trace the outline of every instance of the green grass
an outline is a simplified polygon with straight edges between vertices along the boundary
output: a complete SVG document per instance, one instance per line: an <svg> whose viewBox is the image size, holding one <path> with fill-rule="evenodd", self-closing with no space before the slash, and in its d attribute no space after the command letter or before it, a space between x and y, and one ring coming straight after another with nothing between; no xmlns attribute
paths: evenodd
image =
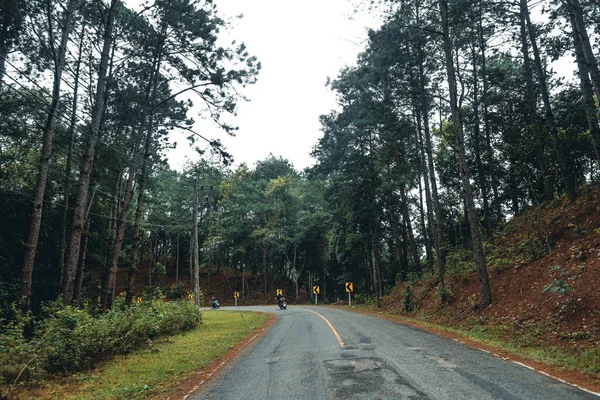
<svg viewBox="0 0 600 400"><path fill-rule="evenodd" d="M17 393L18 399L144 399L176 387L178 383L191 376L194 371L207 365L224 354L231 348L264 324L268 318L268 314L244 312L242 317L239 312L227 311L202 313L203 324L198 328L181 335L170 337L154 344L151 349L142 350L125 356L120 356L102 364L94 370L64 378L57 382L49 382L34 390L19 389Z"/></svg>

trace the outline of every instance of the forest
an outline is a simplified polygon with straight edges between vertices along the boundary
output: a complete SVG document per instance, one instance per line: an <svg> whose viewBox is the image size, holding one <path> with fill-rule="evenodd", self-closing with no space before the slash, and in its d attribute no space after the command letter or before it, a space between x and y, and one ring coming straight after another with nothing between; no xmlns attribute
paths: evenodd
<svg viewBox="0 0 600 400"><path fill-rule="evenodd" d="M598 35L600 28L600 3L584 0L453 0L384 0L371 2L372 12L383 14L384 25L369 32L363 52L326 85L337 95L338 107L321 115L322 138L313 147L314 166L300 172L282 155L273 155L253 165L236 165L217 137L207 137L194 129L195 118L213 121L225 135L234 135L238 127L230 123L246 87L260 78L261 63L242 42L223 47L219 37L227 22L219 16L217 3L209 0L153 0L135 8L120 0L3 0L0 9L0 321L11 321L22 313L43 314L45 305L56 302L101 313L154 292L174 299L194 290L199 272L223 269L246 274L250 283L236 290L274 293L274 279L287 283L291 299L298 299L300 289L320 284L322 299L330 303L345 295L343 282L353 281L359 298L377 303L397 282L435 276L440 301L450 300L444 283L459 257L463 266L478 273L480 307L492 305L485 241L515 215L566 195L573 202L580 187L598 182L600 158ZM181 170L170 169L165 152L172 147L192 145L203 157ZM531 245L541 253L553 251L542 229ZM174 143L168 139L171 132L186 132L189 143ZM573 72L554 69L556 60L573 65Z"/></svg>

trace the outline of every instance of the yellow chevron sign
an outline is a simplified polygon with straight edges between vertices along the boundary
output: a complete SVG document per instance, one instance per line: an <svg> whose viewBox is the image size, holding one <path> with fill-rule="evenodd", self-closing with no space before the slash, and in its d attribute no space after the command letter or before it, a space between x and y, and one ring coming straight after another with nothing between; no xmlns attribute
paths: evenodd
<svg viewBox="0 0 600 400"><path fill-rule="evenodd" d="M316 295L320 294L320 286L313 286L313 294Z"/></svg>

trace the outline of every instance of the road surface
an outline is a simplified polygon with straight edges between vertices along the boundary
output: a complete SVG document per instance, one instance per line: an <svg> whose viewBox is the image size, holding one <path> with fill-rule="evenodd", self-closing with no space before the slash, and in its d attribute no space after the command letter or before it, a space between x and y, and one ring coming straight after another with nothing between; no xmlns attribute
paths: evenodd
<svg viewBox="0 0 600 400"><path fill-rule="evenodd" d="M241 309L275 312L278 317L267 333L239 357L233 360L198 392L189 399L264 400L299 399L478 399L522 399L559 400L600 399L596 395L581 390L480 350L469 347L457 341L445 338L404 325L380 319L373 316L332 308L290 305L287 310L278 310L276 306L260 307L245 307Z"/></svg>

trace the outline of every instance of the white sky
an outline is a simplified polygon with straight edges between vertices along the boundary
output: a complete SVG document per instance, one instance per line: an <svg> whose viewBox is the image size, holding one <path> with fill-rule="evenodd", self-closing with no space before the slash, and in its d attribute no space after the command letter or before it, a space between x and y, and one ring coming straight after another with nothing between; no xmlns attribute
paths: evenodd
<svg viewBox="0 0 600 400"><path fill-rule="evenodd" d="M243 92L250 101L239 103L237 118L227 120L240 128L236 137L229 137L213 124L198 123L196 129L206 137L220 138L227 149L233 155L235 166L245 161L251 168L256 161L265 159L270 153L286 158L299 170L314 164L309 152L322 135L318 118L335 107L335 96L324 86L328 76L334 78L343 66L353 64L357 55L363 48L367 29L379 27L376 16L365 11L355 14L350 0L306 0L302 1L278 0L215 0L219 16L226 19L242 14L244 18L234 21L230 34L232 39L245 43L250 54L256 56L263 66L256 84L246 87ZM188 132L172 137L178 144L178 150L168 153L170 165L179 170L187 156L198 158L189 148L187 140Z"/></svg>
<svg viewBox="0 0 600 400"><path fill-rule="evenodd" d="M256 84L244 88L243 93L250 101L238 103L238 117L225 119L228 123L240 127L235 137L230 137L214 124L203 121L196 115L191 115L197 122L194 129L209 139L220 139L234 159L234 167L244 162L252 167L256 161L263 160L271 154L288 159L299 171L315 163L309 154L321 136L319 116L336 108L335 96L325 85L328 76L334 78L345 65L354 65L358 53L365 47L368 28L378 28L381 24L377 13L372 14L365 10L355 12L355 4L368 3L362 0L306 0L302 1L280 0L215 0L219 17L233 21L229 32L222 32L223 46L235 39L239 43L244 42L250 54L256 56L263 66ZM178 143L177 149L166 153L172 168L181 169L187 161L199 159L199 155L191 149L186 139L188 132L171 134L171 140ZM552 64L558 75L572 80L573 60L570 54ZM542 18L538 10L532 10L537 18ZM241 19L234 19L241 14L245 16ZM127 0L133 3L140 0Z"/></svg>

